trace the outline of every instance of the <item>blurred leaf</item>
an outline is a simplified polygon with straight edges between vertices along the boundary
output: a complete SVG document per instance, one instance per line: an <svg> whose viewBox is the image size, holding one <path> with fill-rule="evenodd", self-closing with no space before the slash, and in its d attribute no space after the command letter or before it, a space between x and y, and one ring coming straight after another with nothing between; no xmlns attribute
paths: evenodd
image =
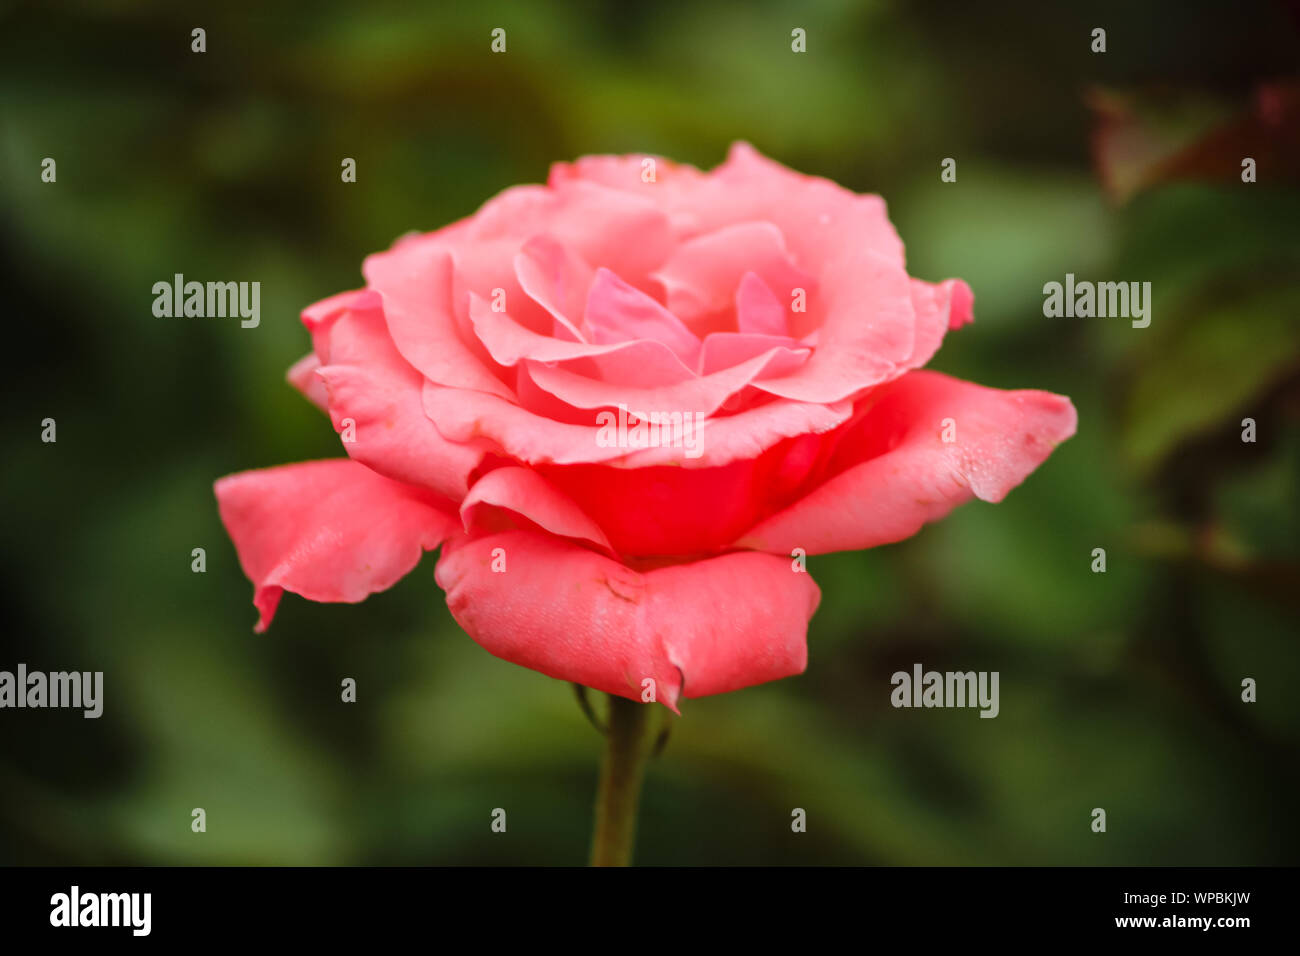
<svg viewBox="0 0 1300 956"><path fill-rule="evenodd" d="M1158 353L1140 370L1127 405L1124 449L1141 467L1149 469L1180 442L1215 426L1241 429L1240 423L1228 421L1228 416L1300 364L1300 287L1266 288L1187 316L1162 342Z"/></svg>
<svg viewBox="0 0 1300 956"><path fill-rule="evenodd" d="M1242 108L1220 98L1183 92L1123 93L1102 89L1093 90L1087 99L1096 116L1093 141L1096 165L1105 187L1116 201L1125 202L1138 192L1155 185L1180 180L1201 180L1240 185L1245 157L1256 160L1256 181L1272 186L1300 181L1300 81L1261 84L1249 106Z"/></svg>

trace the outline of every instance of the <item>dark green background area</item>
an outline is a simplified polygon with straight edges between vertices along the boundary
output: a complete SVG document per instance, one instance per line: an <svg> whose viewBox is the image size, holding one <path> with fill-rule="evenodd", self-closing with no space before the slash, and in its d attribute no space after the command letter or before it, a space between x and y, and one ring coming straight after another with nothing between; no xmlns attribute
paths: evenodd
<svg viewBox="0 0 1300 956"><path fill-rule="evenodd" d="M232 471L341 454L329 422L284 382L284 370L310 347L297 312L320 297L360 285L360 260L408 230L439 228L514 183L544 181L549 162L597 152L652 152L711 168L739 138L792 167L885 196L918 278L965 277L976 293L976 323L949 336L933 367L988 385L1068 393L1079 409L1079 433L1001 505L973 503L900 545L809 560L825 597L811 627L806 675L685 705L646 785L637 860L644 863L1235 864L1297 862L1300 718L1300 199L1261 167L1259 184L1242 185L1234 161L1220 182L1163 184L1119 208L1104 197L1090 159L1089 88L1161 87L1236 96L1294 66L1295 24L1284 7L1166 1L1068 12L1054 4L814 3L437 4L390 8L355 2L182 11L176 3L0 4L0 190L5 326L0 594L8 620L0 668L104 670L105 716L95 722L68 711L0 711L0 861L28 863L580 863L585 859L600 742L564 684L488 656L453 623L426 558L400 585L357 606L315 605L287 595L271 632L254 636L251 592L216 513L211 481ZM891 708L889 675L916 662L937 670L999 670L1002 714ZM1085 279L1152 282L1152 326L1133 330L1124 319L1045 319L1041 287L1071 272ZM262 323L153 317L151 285L179 272L196 279L261 281ZM1088 52L1091 27L1108 28L1109 53ZM490 54L489 31L507 29L508 53ZM941 158L958 159L958 182L940 183ZM340 183L341 158L357 159L358 183ZM1240 702L1242 678L1259 680L1258 703ZM342 678L357 679L358 703L339 702ZM206 28L208 53L190 53L192 27ZM790 53L793 27L808 30L808 53ZM40 161L57 159L58 183L40 183ZM808 833L790 833L793 807L808 811ZM1239 441L1244 416L1258 421L1258 443ZM1092 808L1107 809L1108 833L1090 832ZM190 832L191 808L206 808L208 832ZM192 548L207 549L207 574L190 572ZM57 419L57 444L39 441L44 417ZM495 807L507 809L508 833L489 832ZM1089 571L1095 547L1107 549L1107 573Z"/></svg>

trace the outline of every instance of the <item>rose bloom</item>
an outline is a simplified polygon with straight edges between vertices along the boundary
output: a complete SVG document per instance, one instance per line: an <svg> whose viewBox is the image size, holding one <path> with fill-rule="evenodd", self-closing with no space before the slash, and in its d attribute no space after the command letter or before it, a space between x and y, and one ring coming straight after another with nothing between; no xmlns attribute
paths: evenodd
<svg viewBox="0 0 1300 956"><path fill-rule="evenodd" d="M442 547L434 574L458 623L488 652L545 674L637 700L648 686L674 711L680 698L716 694L798 673L806 667L806 630L821 593L797 556L865 548L902 540L972 497L997 503L1076 429L1070 400L1041 390L1001 391L922 370L949 331L972 321L973 295L960 279L931 283L911 278L883 201L783 167L738 143L722 166L707 174L689 166L638 157L595 156L553 166L547 185L509 188L470 217L432 233L406 237L364 261L365 288L333 296L303 311L314 350L290 369L289 380L330 416L348 457L238 473L215 483L220 512L254 590L259 632L269 624L285 589L315 601L356 602L397 582L429 550Z"/></svg>

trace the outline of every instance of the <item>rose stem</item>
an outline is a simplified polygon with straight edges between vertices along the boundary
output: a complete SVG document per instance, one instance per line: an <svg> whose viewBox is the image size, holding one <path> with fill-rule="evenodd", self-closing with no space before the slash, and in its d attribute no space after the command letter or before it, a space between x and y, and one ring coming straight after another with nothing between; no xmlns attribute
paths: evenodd
<svg viewBox="0 0 1300 956"><path fill-rule="evenodd" d="M651 710L655 706L609 694L609 713L605 752L599 780L591 857L591 866L626 866L630 863L635 840L638 800L651 747Z"/></svg>

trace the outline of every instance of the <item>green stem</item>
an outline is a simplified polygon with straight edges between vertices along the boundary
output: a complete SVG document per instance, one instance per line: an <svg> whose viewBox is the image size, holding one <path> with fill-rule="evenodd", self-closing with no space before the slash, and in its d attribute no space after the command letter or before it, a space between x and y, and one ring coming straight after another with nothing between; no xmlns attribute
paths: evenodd
<svg viewBox="0 0 1300 956"><path fill-rule="evenodd" d="M638 802L646 765L651 750L652 706L615 695L609 695L609 714L605 753L600 775L591 857L592 866L626 866L630 863L634 846Z"/></svg>

